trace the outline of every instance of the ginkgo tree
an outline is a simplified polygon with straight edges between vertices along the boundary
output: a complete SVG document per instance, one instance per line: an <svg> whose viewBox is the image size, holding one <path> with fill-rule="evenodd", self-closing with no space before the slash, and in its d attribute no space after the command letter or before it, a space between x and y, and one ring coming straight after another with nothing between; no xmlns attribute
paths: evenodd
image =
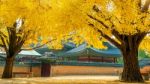
<svg viewBox="0 0 150 84"><path fill-rule="evenodd" d="M27 15L31 17L30 11L32 10L34 9L32 9L24 4L23 4L24 2L19 1L21 2L17 4L13 4L15 3L14 1L16 0L10 0L12 1L8 2L4 0L0 2L0 13L1 11L0 18L1 22L3 26L1 26L1 33L0 37L1 41L1 47L3 47L6 53L6 58L5 69L4 67L2 78L10 78L12 77L13 63L15 59L15 56L21 51L21 47L26 43L24 42L28 39L31 39L30 35L31 33L33 38L33 31L38 31L35 29L36 30L31 29L25 25L24 24L23 18L27 18L27 16L25 17L23 16ZM24 5L23 7L20 5ZM32 19L34 18L36 17L32 17ZM34 39L35 40L37 37L34 38ZM27 13L28 13L28 14L24 14ZM20 8L21 7L23 8ZM32 40L33 42L33 39Z"/></svg>
<svg viewBox="0 0 150 84"><path fill-rule="evenodd" d="M110 0L100 1L100 0L92 7L93 12L87 14L90 19L92 19L92 21L89 21L89 25L100 33L102 37L103 37L112 43L120 49L122 53L124 62L124 68L122 74L122 78L121 76L122 81L131 82L144 82L140 73L140 69L138 63L138 49L140 44L149 31L150 29L150 15L148 10L150 2L150 0L147 0L142 6L142 1L140 0ZM115 39L111 38L111 36L115 36ZM111 32L109 33L111 34L106 33L105 31Z"/></svg>
<svg viewBox="0 0 150 84"><path fill-rule="evenodd" d="M0 0L0 24L1 22L0 29L0 46L5 49L6 54L6 58L5 69L4 67L2 78L10 78L12 77L13 63L17 54L22 50L30 50L30 46L28 45L32 43L36 44L40 41L38 41L39 36L41 39L40 44L42 45L31 48L32 50L33 49L41 47L46 44L48 44L51 42L50 46L57 49L62 48L61 41L62 39L71 37L70 36L69 32L71 31L69 29L64 31L61 27L65 26L65 24L59 24L59 22L62 22L62 19L58 19L59 15L62 10L57 10L57 13L54 7L53 10L52 8L53 4L55 6L56 3L50 4L49 0L4 0Z"/></svg>

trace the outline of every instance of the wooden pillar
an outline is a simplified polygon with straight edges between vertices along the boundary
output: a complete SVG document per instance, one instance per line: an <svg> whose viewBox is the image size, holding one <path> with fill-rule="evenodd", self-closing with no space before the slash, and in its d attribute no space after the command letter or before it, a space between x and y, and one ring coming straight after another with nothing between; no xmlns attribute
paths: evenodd
<svg viewBox="0 0 150 84"><path fill-rule="evenodd" d="M115 56L114 58L114 63L118 62L117 61L117 58Z"/></svg>
<svg viewBox="0 0 150 84"><path fill-rule="evenodd" d="M89 57L88 55L88 62L90 62Z"/></svg>
<svg viewBox="0 0 150 84"><path fill-rule="evenodd" d="M69 58L68 56L67 61L70 61L70 57Z"/></svg>
<svg viewBox="0 0 150 84"><path fill-rule="evenodd" d="M102 58L102 62L104 62L103 56Z"/></svg>
<svg viewBox="0 0 150 84"><path fill-rule="evenodd" d="M116 62L116 58L114 56L114 64Z"/></svg>

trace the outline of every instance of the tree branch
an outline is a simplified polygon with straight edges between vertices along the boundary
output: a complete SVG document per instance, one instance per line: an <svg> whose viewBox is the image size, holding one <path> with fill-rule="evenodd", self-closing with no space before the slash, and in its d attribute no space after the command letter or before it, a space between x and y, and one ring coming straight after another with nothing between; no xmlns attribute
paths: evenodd
<svg viewBox="0 0 150 84"><path fill-rule="evenodd" d="M103 22L92 16L88 14L89 18L90 18L98 22L106 28L108 29L109 27Z"/></svg>
<svg viewBox="0 0 150 84"><path fill-rule="evenodd" d="M3 44L3 46L7 54L8 54L8 50L7 45L5 42L4 38L0 35L1 40Z"/></svg>
<svg viewBox="0 0 150 84"><path fill-rule="evenodd" d="M137 36L137 45L139 46L142 41L147 34L146 32L142 32L144 33L139 33Z"/></svg>
<svg viewBox="0 0 150 84"><path fill-rule="evenodd" d="M2 44L0 44L0 47L4 47L4 45Z"/></svg>
<svg viewBox="0 0 150 84"><path fill-rule="evenodd" d="M113 28L112 33L122 44L123 42L122 35L118 34L120 33L114 29Z"/></svg>
<svg viewBox="0 0 150 84"><path fill-rule="evenodd" d="M57 39L53 39L39 46L33 47L34 48L24 49L20 49L23 50L31 50L36 49L42 47L47 44Z"/></svg>
<svg viewBox="0 0 150 84"><path fill-rule="evenodd" d="M17 46L17 50L15 51L19 51L17 52L21 51L21 48L27 39L30 33L30 31L26 32L25 31L23 35L22 38L18 37L17 45L15 46Z"/></svg>
<svg viewBox="0 0 150 84"><path fill-rule="evenodd" d="M147 12L150 4L150 0L146 0L145 4L144 5L141 10L143 12Z"/></svg>
<svg viewBox="0 0 150 84"><path fill-rule="evenodd" d="M120 49L121 49L121 45L113 39L107 35L97 28L92 24L89 24L89 26L90 26L99 32L102 36L103 37L112 43L117 47Z"/></svg>
<svg viewBox="0 0 150 84"><path fill-rule="evenodd" d="M114 28L112 31L112 34L121 42L123 42L122 38L121 40L121 35L119 35L119 31L118 33ZM101 24L106 28L110 28L106 25L101 21L94 17L90 15L88 15L91 19L95 20ZM111 20L110 21L111 17L109 20L112 25L112 27L116 27L115 26ZM118 17L114 17L120 22L118 23L122 23L116 18Z"/></svg>

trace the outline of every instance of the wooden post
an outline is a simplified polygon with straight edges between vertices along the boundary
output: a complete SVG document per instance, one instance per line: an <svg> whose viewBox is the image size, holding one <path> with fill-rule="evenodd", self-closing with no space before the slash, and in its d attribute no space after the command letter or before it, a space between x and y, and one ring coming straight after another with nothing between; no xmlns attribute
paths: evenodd
<svg viewBox="0 0 150 84"><path fill-rule="evenodd" d="M103 56L102 58L102 62L104 62Z"/></svg>
<svg viewBox="0 0 150 84"><path fill-rule="evenodd" d="M116 58L114 56L114 64L116 62Z"/></svg>

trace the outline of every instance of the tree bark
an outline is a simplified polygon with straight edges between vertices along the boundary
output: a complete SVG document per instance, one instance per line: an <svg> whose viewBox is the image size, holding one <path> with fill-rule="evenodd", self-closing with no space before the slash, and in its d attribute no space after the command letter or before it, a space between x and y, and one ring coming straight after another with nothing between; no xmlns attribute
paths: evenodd
<svg viewBox="0 0 150 84"><path fill-rule="evenodd" d="M124 67L122 75L121 80L125 82L144 82L144 81L140 72L140 69L138 61L138 45L135 43L130 43L133 45L126 45L126 46L122 51L124 62Z"/></svg>
<svg viewBox="0 0 150 84"><path fill-rule="evenodd" d="M6 60L5 67L3 73L2 78L12 78L12 73L13 67L14 57L7 57Z"/></svg>

